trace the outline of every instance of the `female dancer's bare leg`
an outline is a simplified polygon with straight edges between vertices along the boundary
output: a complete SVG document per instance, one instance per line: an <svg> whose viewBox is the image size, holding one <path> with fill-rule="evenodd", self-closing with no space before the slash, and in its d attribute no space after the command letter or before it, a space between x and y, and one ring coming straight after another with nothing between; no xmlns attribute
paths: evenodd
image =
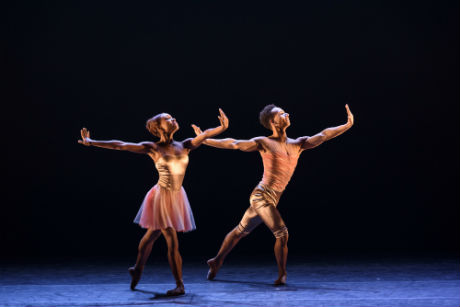
<svg viewBox="0 0 460 307"><path fill-rule="evenodd" d="M173 296L178 295L184 294L185 292L184 286L182 278L182 260L181 256L179 252L179 247L176 230L172 228L165 228L167 229L162 229L162 233L166 240L168 248L168 260L174 277L176 281L176 288L171 290L167 291L167 295Z"/></svg>
<svg viewBox="0 0 460 307"><path fill-rule="evenodd" d="M134 290L139 281L146 262L151 252L154 243L158 238L161 234L161 230L156 230L148 229L145 234L141 240L139 244L138 250L138 254L135 266L129 268L128 270L132 278L131 284L130 286L131 290Z"/></svg>

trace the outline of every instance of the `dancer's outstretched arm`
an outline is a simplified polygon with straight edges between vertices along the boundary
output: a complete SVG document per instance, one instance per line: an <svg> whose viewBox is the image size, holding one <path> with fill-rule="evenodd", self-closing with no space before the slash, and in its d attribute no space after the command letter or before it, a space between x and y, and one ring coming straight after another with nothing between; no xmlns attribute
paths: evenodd
<svg viewBox="0 0 460 307"><path fill-rule="evenodd" d="M200 130L200 131L195 138L191 138L184 141L184 146L188 148L193 149L201 145L205 140L209 138L217 135L221 133L227 129L229 125L229 121L223 110L219 108L219 112L220 114L218 118L220 122L220 126L214 128L210 128L204 131L204 132ZM196 131L197 127L199 129L196 125L192 124L193 129Z"/></svg>
<svg viewBox="0 0 460 307"><path fill-rule="evenodd" d="M261 149L260 141L263 137L258 137L248 140L238 140L230 138L220 139L206 139L204 142L206 145L218 148L225 149L231 149L244 151L249 152L255 151ZM193 127L197 135L200 135L202 132L200 128L194 125Z"/></svg>
<svg viewBox="0 0 460 307"><path fill-rule="evenodd" d="M154 142L150 142L132 143L120 141L119 140L101 141L94 140L90 138L90 132L84 127L81 131L81 135L82 139L77 142L86 146L93 146L110 149L117 150L122 150L137 153L145 154L152 151L152 150L156 150L157 146Z"/></svg>
<svg viewBox="0 0 460 307"><path fill-rule="evenodd" d="M348 118L347 123L336 127L328 128L315 135L310 137L306 136L296 139L296 142L300 145L302 150L309 149L319 146L320 144L342 134L346 131L351 128L354 123L354 117L349 108L347 103L347 105L345 105L347 113Z"/></svg>

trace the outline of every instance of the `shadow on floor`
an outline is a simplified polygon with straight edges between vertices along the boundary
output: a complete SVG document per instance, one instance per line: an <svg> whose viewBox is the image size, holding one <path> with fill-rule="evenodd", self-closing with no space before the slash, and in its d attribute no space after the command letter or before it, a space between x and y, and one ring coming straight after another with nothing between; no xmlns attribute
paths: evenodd
<svg viewBox="0 0 460 307"><path fill-rule="evenodd" d="M168 295L165 293L163 293L152 291L137 289L136 289L132 291L135 291L140 292L145 294L154 295L149 299L153 300L160 299L173 299L186 296L186 294L178 295L174 296Z"/></svg>
<svg viewBox="0 0 460 307"><path fill-rule="evenodd" d="M345 291L349 291L353 289L337 288L331 288L319 286L309 286L291 285L288 283L284 285L275 285L272 283L258 282L256 281L252 282L248 281L228 280L219 279L215 279L210 282L218 282L234 284L244 284L255 287L260 288L274 288L278 291L293 291L316 290L326 290Z"/></svg>

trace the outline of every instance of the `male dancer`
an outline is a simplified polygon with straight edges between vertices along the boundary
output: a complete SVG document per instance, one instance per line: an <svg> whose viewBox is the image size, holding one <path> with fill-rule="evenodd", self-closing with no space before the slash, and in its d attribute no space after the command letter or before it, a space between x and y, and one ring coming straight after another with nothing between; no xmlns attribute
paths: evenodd
<svg viewBox="0 0 460 307"><path fill-rule="evenodd" d="M227 234L217 255L213 258L207 261L210 268L206 277L210 280L214 279L228 254L241 239L247 235L262 222L271 230L276 239L274 251L278 267L278 277L274 285L286 284L286 265L288 250L287 244L288 238L288 230L279 212L276 207L283 191L291 178L297 164L300 154L304 150L313 148L341 134L350 129L354 122L354 118L348 106L346 106L348 117L347 123L336 127L328 128L313 136L307 136L291 139L287 137L286 130L290 125L289 114L277 106L270 104L265 107L259 115L260 123L266 128L272 130L272 135L268 137L256 137L249 140L237 140L229 138L223 139L206 139L204 144L214 147L226 149L237 149L248 152L259 151L263 160L264 172L262 180L253 191L250 197L250 206L246 211L240 223ZM201 129L193 124L196 135L201 134Z"/></svg>

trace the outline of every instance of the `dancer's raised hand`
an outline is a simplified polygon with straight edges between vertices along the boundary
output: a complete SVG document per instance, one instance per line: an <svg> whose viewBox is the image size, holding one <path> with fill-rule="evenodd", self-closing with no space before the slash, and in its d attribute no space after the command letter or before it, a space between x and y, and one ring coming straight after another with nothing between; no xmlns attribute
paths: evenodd
<svg viewBox="0 0 460 307"><path fill-rule="evenodd" d="M210 128L203 131L197 126L193 124L191 125L194 130L196 135L194 138L186 140L187 141L186 146L187 146L191 149L193 149L197 147L201 144L207 139L215 136L221 133L227 129L229 125L229 121L223 110L219 108L219 112L220 114L218 117L220 124L221 125L214 128Z"/></svg>
<svg viewBox="0 0 460 307"><path fill-rule="evenodd" d="M85 128L81 129L81 140L78 140L78 143L82 144L86 146L90 146L91 145L90 140L91 142L90 136L90 132L84 127Z"/></svg>
<svg viewBox="0 0 460 307"><path fill-rule="evenodd" d="M220 117L219 115L218 118L221 124L221 127L225 130L227 129L229 125L229 121L227 117L221 108L219 108Z"/></svg>
<svg viewBox="0 0 460 307"><path fill-rule="evenodd" d="M193 124L191 125L194 130L194 131L197 136L201 134L202 132L201 128Z"/></svg>
<svg viewBox="0 0 460 307"><path fill-rule="evenodd" d="M347 103L345 106L347 113L348 118L347 123L336 127L327 128L320 132L312 136L306 136L298 138L296 141L301 147L302 150L310 149L316 147L325 142L342 134L353 126L354 122L354 117L350 110L350 109Z"/></svg>
<svg viewBox="0 0 460 307"><path fill-rule="evenodd" d="M348 117L347 123L350 127L351 126L354 124L354 117L350 110L350 109L347 103L346 105L345 105Z"/></svg>

